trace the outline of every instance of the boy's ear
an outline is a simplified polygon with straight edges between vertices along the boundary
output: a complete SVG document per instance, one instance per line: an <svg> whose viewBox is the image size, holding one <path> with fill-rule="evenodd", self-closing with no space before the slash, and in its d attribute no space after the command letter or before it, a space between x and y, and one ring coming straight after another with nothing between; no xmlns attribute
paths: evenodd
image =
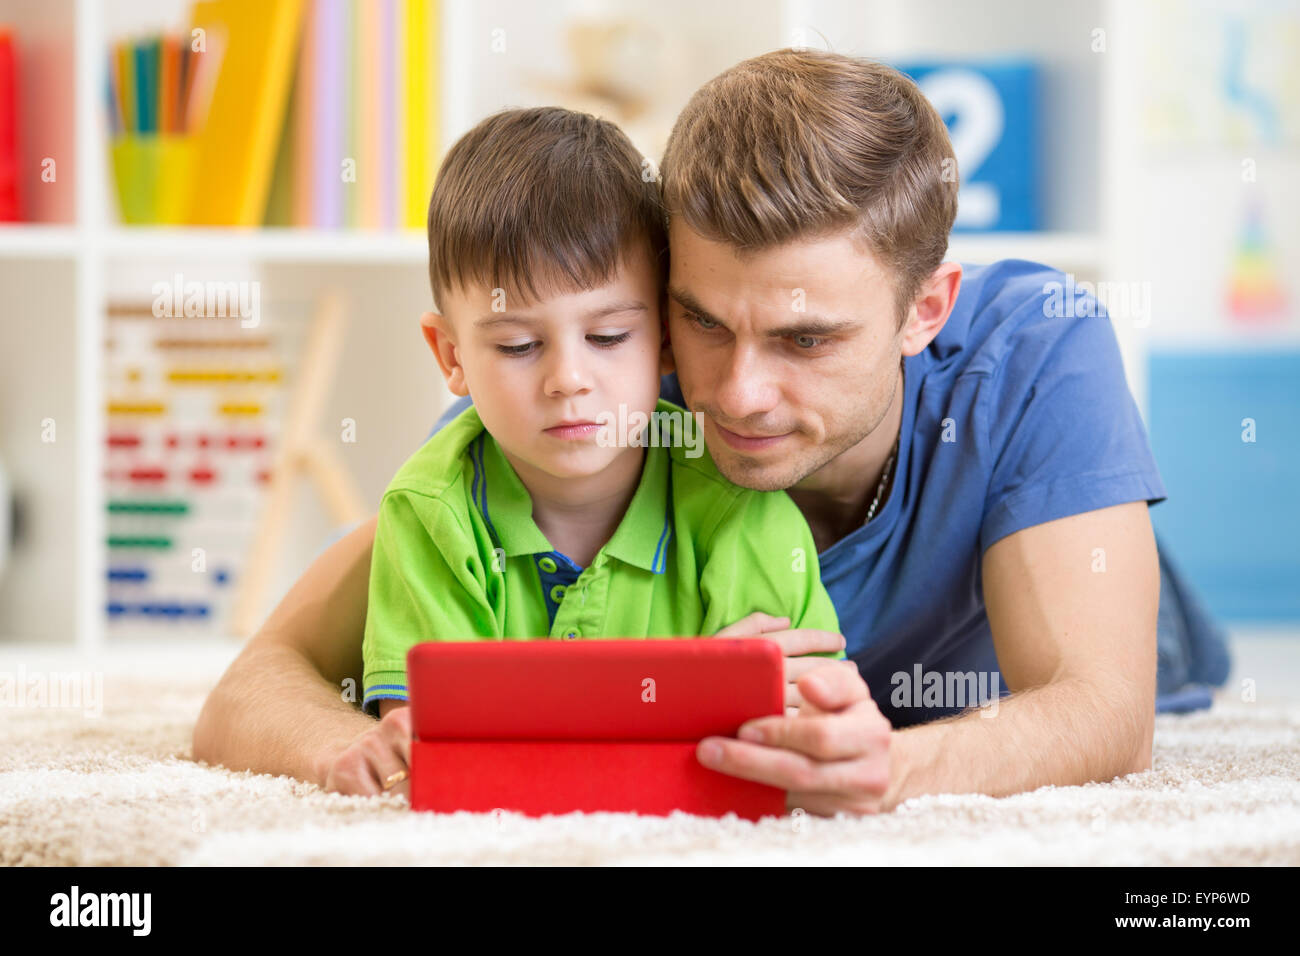
<svg viewBox="0 0 1300 956"><path fill-rule="evenodd" d="M660 358L660 376L676 371L675 359L672 352L669 328L666 318L662 323L662 334Z"/></svg>
<svg viewBox="0 0 1300 956"><path fill-rule="evenodd" d="M450 391L457 396L465 396L469 394L456 345L451 334L451 327L443 315L433 312L426 312L420 317L421 330L435 356Z"/></svg>

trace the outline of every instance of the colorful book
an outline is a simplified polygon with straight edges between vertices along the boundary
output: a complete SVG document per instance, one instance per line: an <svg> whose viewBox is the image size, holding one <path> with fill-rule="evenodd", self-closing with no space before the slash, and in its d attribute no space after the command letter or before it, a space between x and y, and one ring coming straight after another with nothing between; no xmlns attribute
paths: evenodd
<svg viewBox="0 0 1300 956"><path fill-rule="evenodd" d="M405 61L406 68L403 124L405 152L402 164L404 180L404 210L400 220L408 228L425 229L428 204L432 189L438 146L438 125L439 119L438 86L435 80L439 63L439 38L438 9L436 0L404 0L406 6Z"/></svg>
<svg viewBox="0 0 1300 956"><path fill-rule="evenodd" d="M283 0L269 5L257 0L204 0L193 7L192 27L205 29L208 50L194 55L198 62L213 53L213 40L218 40L222 51L210 102L198 128L199 144L189 220L196 224L257 226L263 219L275 160L276 149L285 119L292 67L296 56L302 8L300 0Z"/></svg>
<svg viewBox="0 0 1300 956"><path fill-rule="evenodd" d="M304 7L300 50L287 127L292 126L291 134L291 223L297 226L312 226L314 197L317 185L314 181L315 120L316 72L315 64L321 19L320 0L306 0Z"/></svg>
<svg viewBox="0 0 1300 956"><path fill-rule="evenodd" d="M395 223L395 187L396 167L395 144L396 105L395 101L396 79L392 68L396 38L396 10L399 0L380 0L379 23L379 36L374 66L377 89L378 160L379 170L375 217L375 226L384 229L392 229Z"/></svg>
<svg viewBox="0 0 1300 956"><path fill-rule="evenodd" d="M299 108L297 89L301 84L301 61L299 58L290 87L288 114L281 129L263 223L270 226L285 227L293 225L293 219L295 198L293 176L295 161L294 153L295 141L295 116Z"/></svg>
<svg viewBox="0 0 1300 956"><path fill-rule="evenodd" d="M8 29L0 28L0 221L15 221L21 219L21 205L19 193L18 133L19 125L18 76L17 58L13 36Z"/></svg>
<svg viewBox="0 0 1300 956"><path fill-rule="evenodd" d="M365 229L375 229L379 220L378 205L382 173L382 155L380 145L380 91L377 81L381 60L380 0L357 0L354 8L356 17L355 38L355 89L357 93L357 104L354 111L356 138L354 155L357 162L357 182L354 186L356 202L354 225Z"/></svg>
<svg viewBox="0 0 1300 956"><path fill-rule="evenodd" d="M344 225L355 229L360 223L360 193L361 165L359 155L359 146L363 133L361 127L361 116L364 104L361 94L358 68L360 59L357 40L357 36L361 29L359 10L362 0L352 0L347 6L348 28L345 33L348 38L345 51L344 70L346 78L346 94L344 110L345 127L343 156L350 161L350 176L342 182L344 201Z"/></svg>
<svg viewBox="0 0 1300 956"><path fill-rule="evenodd" d="M312 224L324 228L341 228L346 222L345 186L342 175L348 140L346 107L348 75L348 48L349 0L319 0L322 20L315 62L317 76L314 99L316 140L315 213Z"/></svg>

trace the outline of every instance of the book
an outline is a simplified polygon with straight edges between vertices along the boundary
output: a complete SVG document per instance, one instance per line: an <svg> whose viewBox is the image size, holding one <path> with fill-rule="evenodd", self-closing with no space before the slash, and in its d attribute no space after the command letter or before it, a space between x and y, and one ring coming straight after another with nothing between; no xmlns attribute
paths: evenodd
<svg viewBox="0 0 1300 956"><path fill-rule="evenodd" d="M0 221L15 221L21 218L21 205L19 195L18 137L19 123L17 55L13 35L6 29L0 27Z"/></svg>
<svg viewBox="0 0 1300 956"><path fill-rule="evenodd" d="M191 27L204 30L205 50L194 52L197 69L190 121L199 138L189 220L194 224L256 226L263 220L279 140L285 118L293 63L296 58L302 9L301 0L283 0L269 5L257 0L203 0L192 7ZM194 114L203 67L211 68L213 85L209 104L199 100ZM202 61L214 53L214 40L220 46L220 61L215 67Z"/></svg>
<svg viewBox="0 0 1300 956"><path fill-rule="evenodd" d="M405 91L403 98L405 113L402 122L404 141L404 156L402 162L404 207L399 221L406 227L423 230L426 226L428 205L433 183L438 145L439 113L437 71L439 64L438 47L439 39L438 8L436 0L404 0L406 11L406 27L404 34Z"/></svg>

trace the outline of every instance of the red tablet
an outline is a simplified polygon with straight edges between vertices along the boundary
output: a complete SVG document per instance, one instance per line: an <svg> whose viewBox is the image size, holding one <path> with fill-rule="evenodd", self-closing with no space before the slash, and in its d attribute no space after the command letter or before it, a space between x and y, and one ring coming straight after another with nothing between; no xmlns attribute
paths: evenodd
<svg viewBox="0 0 1300 956"><path fill-rule="evenodd" d="M444 812L510 810L532 815L605 811L665 815L676 810L715 817L731 812L748 819L785 813L785 791L712 771L699 764L694 751L700 739L711 735L732 736L749 718L784 714L783 661L779 645L762 639L686 639L482 641L421 643L409 650L407 662L412 725L412 809Z"/></svg>

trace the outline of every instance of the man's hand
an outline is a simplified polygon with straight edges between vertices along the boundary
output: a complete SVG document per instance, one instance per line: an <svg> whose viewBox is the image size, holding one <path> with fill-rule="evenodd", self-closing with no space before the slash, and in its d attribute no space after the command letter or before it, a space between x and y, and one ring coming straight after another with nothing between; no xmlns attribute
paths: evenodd
<svg viewBox="0 0 1300 956"><path fill-rule="evenodd" d="M785 703L788 715L792 716L803 702L797 682L806 674L826 663L847 664L856 676L856 665L851 661L829 661L825 658L801 656L819 653L837 653L846 647L845 637L837 633L813 629L789 630L790 621L788 617L776 618L761 612L754 612L719 631L714 637L737 638L760 637L780 644L785 660Z"/></svg>
<svg viewBox="0 0 1300 956"><path fill-rule="evenodd" d="M821 660L797 681L803 701L796 716L756 718L741 725L737 740L720 737L705 737L697 748L697 758L708 768L787 790L787 807L827 816L840 812L862 814L885 810L884 797L889 784L891 726L871 698L866 684L858 673L842 666L842 662Z"/></svg>
<svg viewBox="0 0 1300 956"><path fill-rule="evenodd" d="M409 797L409 780L411 721L410 707L396 702L385 702L397 705L388 707L384 716L369 729L359 734L343 749L327 759L328 764L323 773L325 790L348 795L380 795L384 793L401 793ZM388 790L384 790L384 781L398 771L407 771L408 777Z"/></svg>

